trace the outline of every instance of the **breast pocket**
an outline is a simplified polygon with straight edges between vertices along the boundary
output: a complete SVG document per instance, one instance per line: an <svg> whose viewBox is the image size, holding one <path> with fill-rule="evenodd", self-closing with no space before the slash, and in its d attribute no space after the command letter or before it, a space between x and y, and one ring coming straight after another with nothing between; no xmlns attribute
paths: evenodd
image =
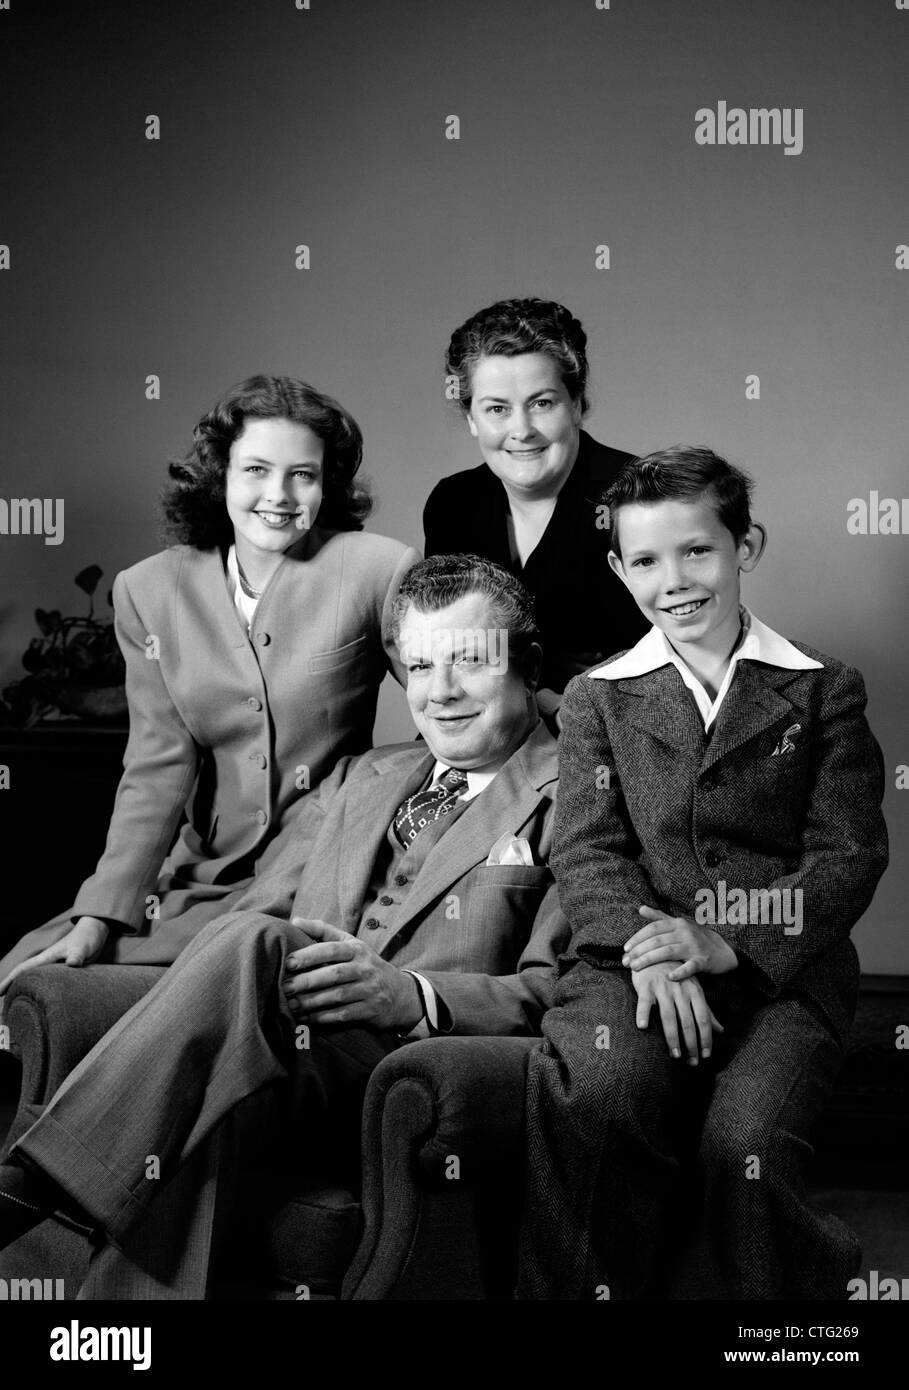
<svg viewBox="0 0 909 1390"><path fill-rule="evenodd" d="M366 653L368 646L368 637L364 634L350 642L330 651L313 654L309 660L309 668L312 673L318 673L334 670L354 663Z"/></svg>
<svg viewBox="0 0 909 1390"><path fill-rule="evenodd" d="M538 890L546 886L551 880L551 872L546 865L485 865L477 869L471 886L478 889L517 890Z"/></svg>
<svg viewBox="0 0 909 1390"><path fill-rule="evenodd" d="M463 915L459 935L468 953L485 960L485 971L494 974L511 973L528 939L544 896L553 878L547 866L500 865L479 867L472 876L463 900ZM464 968L478 969L466 964Z"/></svg>

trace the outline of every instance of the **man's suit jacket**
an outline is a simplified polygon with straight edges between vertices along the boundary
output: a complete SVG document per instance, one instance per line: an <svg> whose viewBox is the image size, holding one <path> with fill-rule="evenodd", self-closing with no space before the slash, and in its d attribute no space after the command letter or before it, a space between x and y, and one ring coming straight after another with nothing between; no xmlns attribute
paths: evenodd
<svg viewBox="0 0 909 1390"><path fill-rule="evenodd" d="M648 626L628 591L608 567L609 534L602 508L603 493L632 455L604 446L581 430L577 461L560 492L546 531L523 567L511 558L507 525L510 505L503 485L485 463L441 480L431 492L424 510L425 554L476 553L516 574L532 594L544 652L541 686L561 693L569 678L611 654L636 643Z"/></svg>
<svg viewBox="0 0 909 1390"><path fill-rule="evenodd" d="M854 1010L859 964L848 934L868 905L887 862L887 834L880 808L883 788L881 753L864 717L866 697L860 673L797 642L795 646L823 664L823 669L789 670L741 660L709 738L692 697L674 665L616 682L584 676L570 683L562 706L561 785L552 862L562 905L573 927L570 954L612 969L620 965L624 943L644 924L636 909L644 903L674 915L694 916L700 890L772 888L802 890L803 921L801 934L787 933L783 924L717 925L740 956L740 969L716 978L717 986L743 991L754 1005L794 990L815 1001L843 1040Z"/></svg>
<svg viewBox="0 0 909 1390"><path fill-rule="evenodd" d="M401 578L420 556L397 540L362 532L328 532L315 527L286 553L258 604L250 632L234 605L220 551L177 546L150 557L118 575L114 585L116 631L126 662L130 733L105 852L70 908L23 938L0 965L0 977L18 961L52 944L69 930L72 918L85 914L110 919L143 937L119 935L114 957L138 963L161 963L168 919L189 913L196 929L221 912L225 895L250 878L255 861L291 815L307 788L315 788L339 758L370 748L379 686L390 669L405 683L390 631L391 604ZM160 920L147 917L150 894L160 899Z"/></svg>
<svg viewBox="0 0 909 1390"><path fill-rule="evenodd" d="M262 860L257 879L227 916L267 916L317 918L366 938L388 961L426 976L448 1008L457 1034L534 1034L549 1001L555 961L569 934L549 865L558 771L555 740L540 723L489 784L440 834L412 885L394 932L359 930L373 869L399 804L422 785L434 766L434 756L419 744L394 745L343 760L315 794L305 799L295 820ZM493 845L505 832L527 839L533 859L533 866L485 864Z"/></svg>

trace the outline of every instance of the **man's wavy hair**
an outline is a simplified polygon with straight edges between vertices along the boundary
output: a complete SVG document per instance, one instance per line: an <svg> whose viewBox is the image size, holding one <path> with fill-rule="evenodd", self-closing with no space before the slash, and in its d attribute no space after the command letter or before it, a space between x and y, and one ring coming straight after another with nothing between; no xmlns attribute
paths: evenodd
<svg viewBox="0 0 909 1390"><path fill-rule="evenodd" d="M367 486L355 478L362 461L362 434L355 420L335 400L303 382L289 377L256 375L231 388L201 419L193 431L193 445L183 459L169 463L170 481L162 498L163 532L167 543L187 544L202 550L231 544L234 530L226 509L225 492L230 449L249 419L281 419L304 425L324 441L323 496L316 523L323 529L345 531L361 530L372 505Z"/></svg>
<svg viewBox="0 0 909 1390"><path fill-rule="evenodd" d="M625 464L603 496L609 510L611 549L621 558L618 529L618 519L621 508L634 503L655 503L668 499L688 501L707 494L721 522L732 534L737 544L741 543L752 526L750 503L753 485L749 476L705 446L676 445L630 461Z"/></svg>
<svg viewBox="0 0 909 1390"><path fill-rule="evenodd" d="M403 618L411 605L420 613L432 613L443 609L463 598L475 594L484 595L490 602L494 626L508 632L508 649L522 667L532 645L541 643L532 597L516 577L495 563L474 554L434 555L416 563L406 574L397 592L392 609L392 631L395 642L399 641Z"/></svg>
<svg viewBox="0 0 909 1390"><path fill-rule="evenodd" d="M545 354L553 359L571 400L580 402L582 416L588 412L589 404L586 393L589 369L586 352L587 336L579 320L562 304L536 297L502 300L475 313L452 334L445 357L446 373L458 381L458 403L464 412L469 410L473 392L473 371L482 356L514 356L533 353Z"/></svg>

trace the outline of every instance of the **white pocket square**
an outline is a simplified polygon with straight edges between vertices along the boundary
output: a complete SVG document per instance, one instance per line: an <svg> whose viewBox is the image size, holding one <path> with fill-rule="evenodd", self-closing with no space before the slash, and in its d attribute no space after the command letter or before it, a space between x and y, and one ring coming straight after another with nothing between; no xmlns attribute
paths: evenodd
<svg viewBox="0 0 909 1390"><path fill-rule="evenodd" d="M794 751L795 747L794 740L795 736L801 731L801 723L796 723L788 728L784 733L771 755L773 757L790 752Z"/></svg>
<svg viewBox="0 0 909 1390"><path fill-rule="evenodd" d="M493 845L486 862L486 866L509 865L516 865L533 866L533 858L528 841L524 838L505 833Z"/></svg>

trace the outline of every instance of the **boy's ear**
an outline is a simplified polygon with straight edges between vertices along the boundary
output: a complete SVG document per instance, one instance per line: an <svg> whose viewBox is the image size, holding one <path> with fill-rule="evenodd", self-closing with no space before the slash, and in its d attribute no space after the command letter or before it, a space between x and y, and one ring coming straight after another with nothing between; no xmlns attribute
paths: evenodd
<svg viewBox="0 0 909 1390"><path fill-rule="evenodd" d="M630 588L621 558L615 551L610 550L608 554L608 563L611 569L626 586Z"/></svg>
<svg viewBox="0 0 909 1390"><path fill-rule="evenodd" d="M761 522L753 522L738 548L739 566L740 570L748 572L754 569L763 555L767 542L767 529Z"/></svg>

